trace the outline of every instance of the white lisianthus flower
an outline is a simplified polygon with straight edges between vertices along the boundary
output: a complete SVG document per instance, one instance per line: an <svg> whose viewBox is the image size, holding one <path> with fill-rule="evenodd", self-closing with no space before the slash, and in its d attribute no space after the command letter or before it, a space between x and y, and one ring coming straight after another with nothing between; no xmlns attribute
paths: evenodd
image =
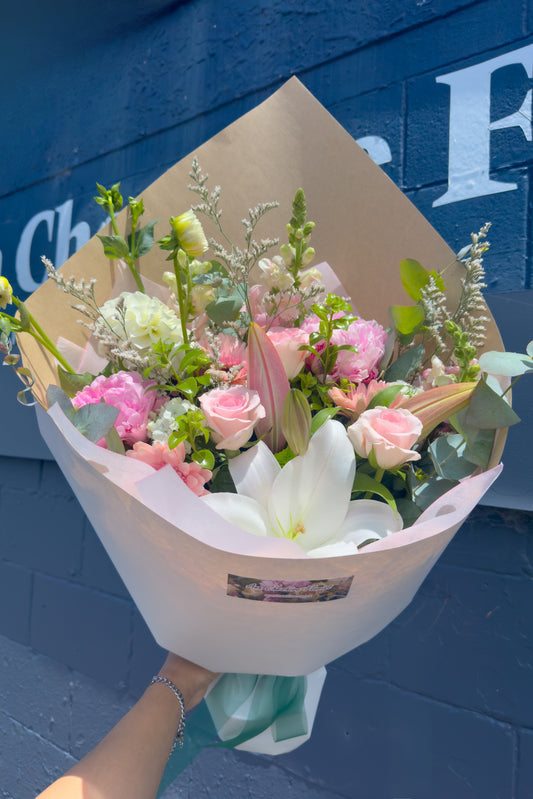
<svg viewBox="0 0 533 799"><path fill-rule="evenodd" d="M138 350L145 351L157 343L162 342L178 346L183 343L180 320L176 313L156 297L150 297L141 292L130 293L125 291L118 298L107 301L100 309L101 314L114 333L122 339L127 338ZM122 308L117 308L120 299Z"/></svg>
<svg viewBox="0 0 533 799"><path fill-rule="evenodd" d="M294 284L294 278L288 271L283 259L276 255L272 260L268 259L261 259L258 264L263 274L263 283L271 289L276 288L282 291L291 288Z"/></svg>
<svg viewBox="0 0 533 799"><path fill-rule="evenodd" d="M328 557L358 553L358 546L370 540L376 540L401 529L402 521L387 504L372 500L350 500L355 470L355 455L343 424L329 419L314 435L305 454L294 458L282 468L263 441L227 462L238 493L213 493L201 498L228 521L256 535L284 537L296 541L311 557Z"/></svg>

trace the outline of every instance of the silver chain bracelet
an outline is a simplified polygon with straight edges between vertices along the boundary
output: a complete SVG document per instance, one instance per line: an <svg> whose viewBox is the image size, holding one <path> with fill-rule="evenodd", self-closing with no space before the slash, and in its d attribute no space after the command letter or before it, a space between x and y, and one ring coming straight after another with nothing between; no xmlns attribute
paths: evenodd
<svg viewBox="0 0 533 799"><path fill-rule="evenodd" d="M181 710L181 716L169 756L174 752L176 746L183 747L184 739L185 717L185 705L182 693L176 685L168 678L161 676L154 676L151 681L150 685L158 683L164 684L172 691L179 703Z"/></svg>

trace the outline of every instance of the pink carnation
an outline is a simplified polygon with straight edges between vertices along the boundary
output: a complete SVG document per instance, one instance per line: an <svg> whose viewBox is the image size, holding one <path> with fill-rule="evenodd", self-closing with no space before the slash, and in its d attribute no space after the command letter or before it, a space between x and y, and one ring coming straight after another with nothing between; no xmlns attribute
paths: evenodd
<svg viewBox="0 0 533 799"><path fill-rule="evenodd" d="M152 381L143 381L140 375L135 372L121 371L108 377L99 376L88 386L76 394L72 401L73 405L78 408L88 404L98 404L101 400L119 409L119 413L115 423L115 427L122 441L127 444L133 444L146 438L146 429L150 413L155 408L157 400L157 391L147 389L156 384ZM97 443L105 448L105 438Z"/></svg>
<svg viewBox="0 0 533 799"><path fill-rule="evenodd" d="M194 462L186 462L184 444L180 443L175 449L169 449L168 444L161 442L154 442L150 444L138 441L126 455L143 462L158 470L167 465L171 466L190 490L198 496L203 496L209 493L204 486L212 478L212 472L200 466Z"/></svg>

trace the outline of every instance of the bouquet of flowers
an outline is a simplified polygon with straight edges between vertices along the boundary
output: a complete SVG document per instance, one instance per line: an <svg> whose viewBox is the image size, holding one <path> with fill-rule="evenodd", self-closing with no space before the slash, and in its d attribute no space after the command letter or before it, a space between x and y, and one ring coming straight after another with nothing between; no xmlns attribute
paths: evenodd
<svg viewBox="0 0 533 799"><path fill-rule="evenodd" d="M109 215L111 230L92 241L60 271L44 258L50 280L27 304L13 296L6 278L0 278L0 333L6 358L17 370L38 400L41 430L159 643L212 669L305 676L377 633L404 608L445 546L497 474L503 431L519 420L509 404L510 379L533 370L533 341L523 355L487 350L487 334L495 338L494 326L482 297L487 224L454 259L438 245L425 265L406 250L396 263L406 304L394 304L378 319L362 311L367 290L386 296L390 288L379 274L347 269L342 225L323 236L308 217L306 194L298 187L282 227L277 202L257 202L243 219L240 238L222 210L224 194L209 182L196 156L189 164L189 187L193 198L156 238L154 220L142 224L146 201L129 197L125 212L119 184L98 187L97 201ZM53 283L81 317L82 329L37 313L50 304ZM277 121L288 119L287 97L307 113L316 113L316 102L292 81L278 93ZM221 134L205 146L210 161L226 141ZM355 154L364 176L378 171L362 153ZM26 365L11 350L11 333L17 334ZM243 141L249 142L251 112L238 129ZM157 207L158 181L148 191L147 208ZM380 196L397 198L398 190L383 183ZM315 266L315 236L323 259ZM162 192L168 209L168 185Z"/></svg>

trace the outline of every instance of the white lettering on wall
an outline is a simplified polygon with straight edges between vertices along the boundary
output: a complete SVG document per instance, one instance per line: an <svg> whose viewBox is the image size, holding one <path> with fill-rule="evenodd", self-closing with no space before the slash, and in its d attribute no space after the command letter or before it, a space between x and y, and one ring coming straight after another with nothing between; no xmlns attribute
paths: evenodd
<svg viewBox="0 0 533 799"><path fill-rule="evenodd" d="M511 191L518 187L515 183L490 179L490 136L492 130L519 127L528 141L532 140L532 90L527 91L520 108L509 116L490 122L491 76L497 69L514 64L521 64L529 78L533 78L533 44L532 44L478 64L437 77L436 81L450 86L448 190L433 202L433 207L501 192Z"/></svg>
<svg viewBox="0 0 533 799"><path fill-rule="evenodd" d="M356 139L356 142L363 148L376 164L380 165L388 163L392 160L392 154L388 142L383 137L372 135Z"/></svg>
<svg viewBox="0 0 533 799"><path fill-rule="evenodd" d="M18 283L23 291L30 293L36 290L46 279L46 273L43 266L42 278L39 282L34 278L31 269L32 246L35 233L40 224L46 223L49 243L53 240L55 217L58 216L56 240L56 247L54 264L58 268L68 259L71 239L75 241L75 251L90 239L91 235L88 223L81 221L75 227L71 229L73 200L69 199L54 210L43 211L33 216L26 225L23 231L17 248L15 269Z"/></svg>

